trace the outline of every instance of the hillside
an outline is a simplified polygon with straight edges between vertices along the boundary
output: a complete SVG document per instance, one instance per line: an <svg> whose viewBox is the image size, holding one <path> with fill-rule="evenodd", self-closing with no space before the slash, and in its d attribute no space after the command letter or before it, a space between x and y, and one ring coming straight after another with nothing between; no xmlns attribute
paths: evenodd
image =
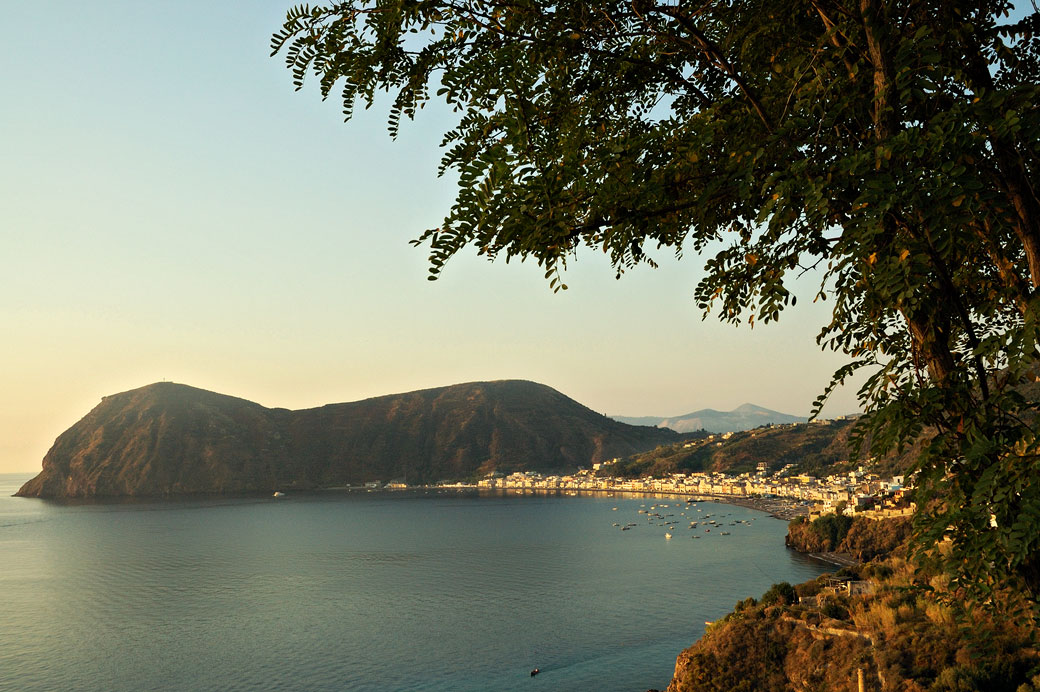
<svg viewBox="0 0 1040 692"><path fill-rule="evenodd" d="M463 478L493 470L562 471L674 442L682 437L669 430L625 425L600 415L547 386L525 381L499 381L456 385L298 411L271 409L245 400L174 383L158 383L108 397L58 438L43 460L43 472L23 486L18 495L45 497L150 496L214 493L268 492L276 489L333 487L377 480L404 479L411 483Z"/></svg>
<svg viewBox="0 0 1040 692"><path fill-rule="evenodd" d="M749 598L736 604L734 611L712 624L702 638L678 656L674 676L666 692L786 692L790 690L855 690L861 673L865 689L889 692L1035 692L1040 686L1035 648L1038 634L1034 621L1013 615L1022 604L1002 594L998 608L984 609L962 601L946 576L908 564L899 547L890 555L838 571L836 580L827 575L794 587L786 583L776 584L759 599ZM892 531L881 522L865 521L883 534ZM851 589L842 586L851 579Z"/></svg>
<svg viewBox="0 0 1040 692"><path fill-rule="evenodd" d="M629 477L638 477L646 475L661 476L677 472L695 472L714 471L732 473L755 471L758 463L765 462L770 472L775 472L787 464L794 464L797 472L824 475L833 472L834 468L849 459L849 437L853 424L850 419L823 423L777 425L734 433L726 437L704 433L690 439L662 446L656 449L637 454L612 467L611 473Z"/></svg>
<svg viewBox="0 0 1040 692"><path fill-rule="evenodd" d="M750 430L764 425L806 422L807 418L782 413L747 403L728 412L719 411L712 409L705 409L674 417L632 417L614 416L615 420L635 425L650 425L669 428L678 432L694 432L702 430L715 433Z"/></svg>

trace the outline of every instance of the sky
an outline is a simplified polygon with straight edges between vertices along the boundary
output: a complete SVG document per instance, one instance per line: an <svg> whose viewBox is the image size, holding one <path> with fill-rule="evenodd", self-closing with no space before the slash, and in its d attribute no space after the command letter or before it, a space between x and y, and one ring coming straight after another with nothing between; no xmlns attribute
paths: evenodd
<svg viewBox="0 0 1040 692"><path fill-rule="evenodd" d="M570 290L554 294L534 263L490 263L470 252L451 260L438 281L427 281L426 251L407 242L440 223L455 197L452 181L436 177L440 137L451 121L447 112L427 108L392 141L386 132L385 109L361 110L345 125L337 101L322 102L314 85L296 93L281 57L269 57L269 36L279 28L290 3L267 0L49 2L4 3L7 32L0 51L0 472L35 472L54 439L108 395L167 379L291 410L483 379L523 379L542 382L605 415L674 416L705 408L728 410L747 402L804 416L844 358L820 351L814 339L830 307L803 299L776 324L736 327L701 317L692 298L703 264L691 253L680 261L659 252L660 268L641 267L618 280L602 252L581 252L564 277ZM857 411L854 389L836 392L824 415Z"/></svg>

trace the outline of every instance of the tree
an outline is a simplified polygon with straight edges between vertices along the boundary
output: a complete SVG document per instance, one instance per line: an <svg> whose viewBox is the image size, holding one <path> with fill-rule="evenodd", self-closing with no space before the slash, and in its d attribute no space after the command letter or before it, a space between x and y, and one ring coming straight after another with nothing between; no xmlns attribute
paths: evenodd
<svg viewBox="0 0 1040 692"><path fill-rule="evenodd" d="M760 604L765 605L792 605L798 602L798 596L793 586L789 582L774 583L763 595L760 600Z"/></svg>
<svg viewBox="0 0 1040 692"><path fill-rule="evenodd" d="M818 413L831 389L862 367L870 374L859 395L869 415L858 425L857 440L876 453L926 440L914 469L920 510L916 527L922 554L945 537L944 564L978 596L1008 585L1035 595L1040 589L1040 469L1030 384L1037 379L1040 266L1040 201L1037 196L1040 13L1008 15L1014 6L1005 0L739 0L728 2L469 0L357 0L324 7L294 7L271 47L284 55L298 89L311 71L327 96L339 88L348 120L357 102L371 107L380 91L391 91L390 133L432 99L442 99L459 113L458 126L446 133L441 171L458 174L458 196L443 223L414 241L429 248L431 279L464 247L486 256L529 259L541 265L553 290L564 288L561 271L580 248L601 249L620 275L637 263L655 264L651 252L706 252L704 277L694 292L699 306L727 321L770 322L794 301L791 279L811 270L821 281L811 299L832 301L832 319L820 329L819 344L849 356L815 406Z"/></svg>

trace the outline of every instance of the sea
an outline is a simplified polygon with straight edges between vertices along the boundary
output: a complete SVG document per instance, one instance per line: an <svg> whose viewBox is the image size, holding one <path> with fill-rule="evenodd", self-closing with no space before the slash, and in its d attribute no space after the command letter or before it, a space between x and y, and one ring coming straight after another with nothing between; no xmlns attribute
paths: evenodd
<svg viewBox="0 0 1040 692"><path fill-rule="evenodd" d="M748 508L682 497L591 494L513 494L443 491L289 493L284 497L219 498L128 502L62 502L10 497L30 474L0 474L0 691L140 691L148 690L307 691L644 691L669 685L677 655L703 635L706 624L728 613L739 599L760 595L775 582L804 582L831 568L783 547L786 523Z"/></svg>

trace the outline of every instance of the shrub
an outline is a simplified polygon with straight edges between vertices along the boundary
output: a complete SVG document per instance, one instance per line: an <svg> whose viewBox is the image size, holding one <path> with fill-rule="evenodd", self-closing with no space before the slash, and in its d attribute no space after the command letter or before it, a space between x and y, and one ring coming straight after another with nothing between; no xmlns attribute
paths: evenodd
<svg viewBox="0 0 1040 692"><path fill-rule="evenodd" d="M850 617L848 610L838 603L834 602L826 602L821 609L821 611L826 617L838 620L848 620Z"/></svg>

